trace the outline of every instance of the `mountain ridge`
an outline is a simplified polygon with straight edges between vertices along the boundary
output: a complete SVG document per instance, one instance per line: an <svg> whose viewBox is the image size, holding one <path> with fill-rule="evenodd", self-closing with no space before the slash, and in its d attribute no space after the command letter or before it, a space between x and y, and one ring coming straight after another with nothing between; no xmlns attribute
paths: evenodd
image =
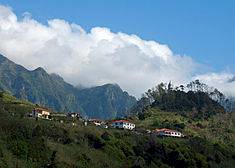
<svg viewBox="0 0 235 168"><path fill-rule="evenodd" d="M108 118L119 117L125 115L125 111L135 104L136 100L134 97L125 92L116 84L107 84L100 86L93 87L89 88L79 89L68 83L64 81L62 77L56 74L48 74L41 66L31 71L27 69L20 65L16 64L12 61L0 54L0 89L9 91L18 98L28 100L34 103L40 104L51 108L56 111L66 112L77 111L81 112L84 115L89 117L104 118Z"/></svg>

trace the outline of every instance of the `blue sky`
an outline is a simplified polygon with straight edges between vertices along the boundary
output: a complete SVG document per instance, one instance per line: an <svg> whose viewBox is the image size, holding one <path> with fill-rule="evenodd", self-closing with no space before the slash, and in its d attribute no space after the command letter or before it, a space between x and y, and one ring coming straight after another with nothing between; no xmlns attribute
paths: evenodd
<svg viewBox="0 0 235 168"><path fill-rule="evenodd" d="M75 85L82 85L87 87L101 85L108 83L116 83L131 94L139 97L143 92L161 82L172 82L176 85L183 84L193 80L198 79L207 84L216 87L227 95L235 96L235 81L230 80L235 77L235 49L235 0L229 0L224 1L214 0L118 0L69 0L39 0L35 1L25 0L0 0L0 53L6 56L13 61L31 70L41 66L49 73L56 73L63 77L65 81ZM24 14L26 12L30 13L31 17Z"/></svg>
<svg viewBox="0 0 235 168"><path fill-rule="evenodd" d="M235 73L235 18L235 1L231 0L222 1L216 0L197 0L193 1L185 0L146 0L148 1L124 0L113 1L107 0L69 0L36 0L38 1L22 0L18 1L14 0L1 0L0 3L4 5L8 5L12 7L14 12L19 16L26 11L30 12L35 19L45 24L48 19L58 18L79 24L87 31L96 26L102 26L110 28L112 31L117 32L121 31L130 34L135 34L146 40L155 40L161 43L167 44L175 53L183 55L188 55L198 62L208 65L214 71L229 70Z"/></svg>

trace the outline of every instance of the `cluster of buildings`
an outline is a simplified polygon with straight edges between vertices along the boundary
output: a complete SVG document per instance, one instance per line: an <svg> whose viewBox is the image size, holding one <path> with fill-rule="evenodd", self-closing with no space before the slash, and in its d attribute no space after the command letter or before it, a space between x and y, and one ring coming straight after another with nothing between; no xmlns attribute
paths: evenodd
<svg viewBox="0 0 235 168"><path fill-rule="evenodd" d="M104 128L110 128L108 127L114 128L125 129L129 130L133 130L135 128L135 124L132 123L127 120L117 120L106 122L102 120L96 119L92 119L88 120L90 122L88 123L92 123L96 126L98 126Z"/></svg>
<svg viewBox="0 0 235 168"><path fill-rule="evenodd" d="M109 122L109 124L102 120L98 119L90 119L86 121L83 121L87 123L93 124L100 127L106 128L110 127L115 128L125 129L132 130L135 128L135 124L132 123L127 120L116 120ZM38 118L51 120L52 119L52 115L50 111L48 109L44 108L34 108L30 114L29 116L34 118ZM67 115L63 114L53 114L53 116L67 117L72 118L80 119L82 118L80 114L81 113L77 113L73 112L74 113L68 113ZM87 125L86 123L85 125Z"/></svg>
<svg viewBox="0 0 235 168"><path fill-rule="evenodd" d="M31 117L36 118L47 119L51 120L53 116L54 117L67 117L80 119L81 117L80 113L72 112L74 113L68 113L67 115L62 113L52 114L49 109L43 108L34 108L30 114L28 115Z"/></svg>
<svg viewBox="0 0 235 168"><path fill-rule="evenodd" d="M80 114L75 112L73 113L68 113L67 115L63 114L56 114L59 116L63 117L67 117L75 119L78 119L84 122L84 125L87 126L87 124L92 124L98 127L105 128L110 128L108 127L114 128L130 130L134 130L135 128L135 124L127 120L115 120L107 122L104 121L99 119L95 119L83 120ZM162 128L160 129L156 129L152 131L150 131L148 132L158 136L177 137L184 137L184 136L181 132L174 130L166 128ZM39 118L51 120L52 118L51 112L47 109L43 108L34 108L32 112L31 112L29 116L32 117L37 118L35 119ZM73 125L75 125L74 122ZM54 116L56 116L55 114Z"/></svg>

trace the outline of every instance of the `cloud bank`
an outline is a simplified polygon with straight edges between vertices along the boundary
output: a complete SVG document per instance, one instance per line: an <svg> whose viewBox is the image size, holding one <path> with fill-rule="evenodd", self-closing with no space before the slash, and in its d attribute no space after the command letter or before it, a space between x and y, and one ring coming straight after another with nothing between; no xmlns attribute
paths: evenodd
<svg viewBox="0 0 235 168"><path fill-rule="evenodd" d="M74 85L93 86L108 83L117 83L125 90L138 97L147 89L161 82L167 82L171 81L177 84L185 83L194 78L199 64L193 61L191 57L178 55L174 54L168 46L154 41L147 41L142 39L135 35L129 35L121 32L115 33L109 29L104 27L94 27L88 33L80 26L74 23L70 24L64 20L57 19L49 20L47 25L40 23L31 17L30 13L26 13L23 18L18 19L10 7L0 6L0 53L6 56L13 61L24 66L29 69L32 70L40 66L44 68L50 73L56 73L62 76L68 82ZM204 76L197 76L203 79L209 79Z"/></svg>
<svg viewBox="0 0 235 168"><path fill-rule="evenodd" d="M217 88L223 92L225 94L230 97L235 97L235 76L230 73L226 72L223 72L219 73L208 73L200 75L198 75L193 79L199 79L203 82L209 85L209 86L213 86Z"/></svg>

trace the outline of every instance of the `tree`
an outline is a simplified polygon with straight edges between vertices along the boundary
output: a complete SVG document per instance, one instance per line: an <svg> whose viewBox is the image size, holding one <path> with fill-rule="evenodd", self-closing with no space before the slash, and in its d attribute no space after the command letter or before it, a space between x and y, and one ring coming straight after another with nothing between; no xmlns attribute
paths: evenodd
<svg viewBox="0 0 235 168"><path fill-rule="evenodd" d="M184 91L185 87L184 89L184 85L181 85L179 86L181 91Z"/></svg>

